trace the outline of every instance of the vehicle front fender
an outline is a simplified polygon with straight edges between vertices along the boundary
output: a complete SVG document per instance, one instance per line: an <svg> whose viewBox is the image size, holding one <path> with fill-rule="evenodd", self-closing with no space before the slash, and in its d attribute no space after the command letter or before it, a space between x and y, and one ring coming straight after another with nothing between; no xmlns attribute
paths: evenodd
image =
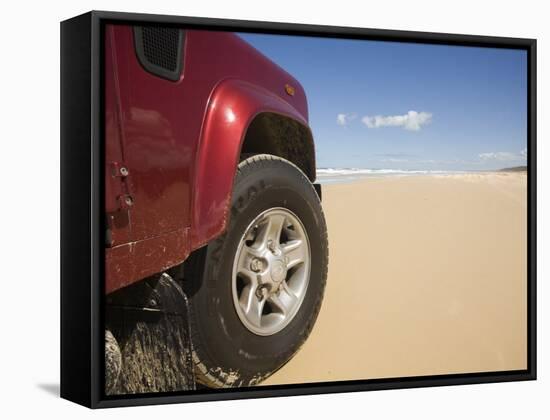
<svg viewBox="0 0 550 420"><path fill-rule="evenodd" d="M307 127L307 119L292 105L273 93L259 86L237 79L226 79L218 84L211 94L203 123L195 160L193 190L191 205L191 250L199 248L224 232L228 221L233 183L243 141L249 126L256 116L266 112L278 114L290 118Z"/></svg>

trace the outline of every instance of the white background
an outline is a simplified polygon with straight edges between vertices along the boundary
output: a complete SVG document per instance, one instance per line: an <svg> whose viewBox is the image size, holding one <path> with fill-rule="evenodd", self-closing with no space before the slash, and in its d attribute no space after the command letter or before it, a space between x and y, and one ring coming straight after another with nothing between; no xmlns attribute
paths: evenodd
<svg viewBox="0 0 550 420"><path fill-rule="evenodd" d="M550 212L550 200L546 194L550 168L548 142L549 94L548 90L550 27L544 1L488 2L465 0L452 2L413 0L374 2L304 2L280 0L272 2L235 0L218 2L208 0L174 1L86 1L61 3L9 1L2 3L0 30L0 80L1 132L0 136L1 228L0 352L0 417L7 419L31 416L131 418L171 417L186 418L292 418L301 414L308 418L345 416L438 419L520 417L548 417L550 390L548 351L549 329L547 323L550 305L546 280L550 274L548 259L549 222L544 216ZM59 370L59 22L91 9L157 13L196 16L456 33L538 38L538 201L538 259L539 381L514 383L300 397L295 397L91 411L58 398Z"/></svg>

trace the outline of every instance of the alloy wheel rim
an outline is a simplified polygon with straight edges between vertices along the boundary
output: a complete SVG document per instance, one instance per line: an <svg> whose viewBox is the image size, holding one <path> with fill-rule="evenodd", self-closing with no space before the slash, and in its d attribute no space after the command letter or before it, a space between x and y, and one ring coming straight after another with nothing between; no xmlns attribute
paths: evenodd
<svg viewBox="0 0 550 420"><path fill-rule="evenodd" d="M233 303L240 320L246 328L255 334L265 336L276 334L287 326L297 314L304 300L309 282L311 266L311 250L308 236L303 224L295 214L286 208L277 207L265 210L250 223L241 238L233 263L232 284Z"/></svg>

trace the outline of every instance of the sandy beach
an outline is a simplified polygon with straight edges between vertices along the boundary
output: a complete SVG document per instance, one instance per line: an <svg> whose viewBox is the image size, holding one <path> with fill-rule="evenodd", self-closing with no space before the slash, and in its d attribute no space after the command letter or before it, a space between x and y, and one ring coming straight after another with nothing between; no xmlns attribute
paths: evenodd
<svg viewBox="0 0 550 420"><path fill-rule="evenodd" d="M312 334L297 355L264 383L264 385L507 370L526 368L527 199L525 173L501 173L370 178L348 183L325 185L323 189L323 205L328 225L330 257L328 280L324 303Z"/></svg>

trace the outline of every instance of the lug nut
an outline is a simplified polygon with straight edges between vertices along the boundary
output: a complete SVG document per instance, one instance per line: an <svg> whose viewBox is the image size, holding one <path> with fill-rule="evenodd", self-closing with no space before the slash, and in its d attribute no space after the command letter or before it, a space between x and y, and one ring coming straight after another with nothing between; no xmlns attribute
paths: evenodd
<svg viewBox="0 0 550 420"><path fill-rule="evenodd" d="M268 292L267 288L265 286L261 286L256 290L256 294L259 300L261 300L267 296Z"/></svg>
<svg viewBox="0 0 550 420"><path fill-rule="evenodd" d="M263 264L261 260L257 258L254 258L251 262L250 267L252 271L257 272L261 271L263 268Z"/></svg>

